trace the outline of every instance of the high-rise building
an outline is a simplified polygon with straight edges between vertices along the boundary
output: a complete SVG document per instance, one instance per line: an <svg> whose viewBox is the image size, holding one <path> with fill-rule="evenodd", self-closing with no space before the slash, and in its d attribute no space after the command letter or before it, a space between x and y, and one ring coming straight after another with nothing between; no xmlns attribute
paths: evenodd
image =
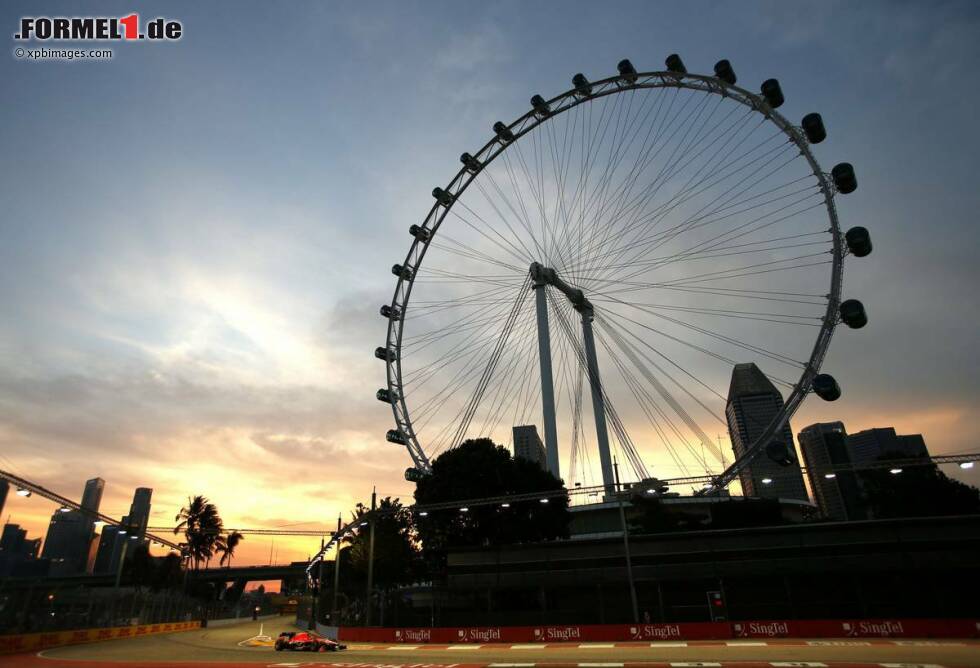
<svg viewBox="0 0 980 668"><path fill-rule="evenodd" d="M149 519L151 507L151 499L153 490L150 488L136 488L128 517L128 523L131 528L140 539L142 539L149 524Z"/></svg>
<svg viewBox="0 0 980 668"><path fill-rule="evenodd" d="M93 566L93 573L98 574L105 574L114 572L113 565L113 558L118 537L119 528L114 525L105 525L102 529L96 554Z"/></svg>
<svg viewBox="0 0 980 668"><path fill-rule="evenodd" d="M538 434L537 429L535 425L513 426L514 456L522 458L533 462L537 464L543 469L547 469L546 452L541 439Z"/></svg>
<svg viewBox="0 0 980 668"><path fill-rule="evenodd" d="M2 512L5 505L6 499L9 492L9 482L5 480L0 480L0 516L2 516Z"/></svg>
<svg viewBox="0 0 980 668"><path fill-rule="evenodd" d="M42 565L37 563L41 544L41 539L27 539L26 530L15 524L8 523L4 525L0 539L0 576L19 575L47 575L47 563L43 563L44 569L30 567Z"/></svg>
<svg viewBox="0 0 980 668"><path fill-rule="evenodd" d="M42 556L51 560L51 574L66 575L82 573L86 571L90 549L95 535L95 517L89 513L98 512L105 484L101 477L87 480L82 497L81 510L56 510L52 515L44 543Z"/></svg>
<svg viewBox="0 0 980 668"><path fill-rule="evenodd" d="M847 438L847 443L852 461L857 465L872 463L883 457L900 459L905 458L928 457L929 453L921 435L897 435L895 429L891 427L874 428L851 434Z"/></svg>
<svg viewBox="0 0 980 668"><path fill-rule="evenodd" d="M783 397L774 385L754 363L735 364L733 370L726 408L726 414L732 447L736 458L741 457L762 434L784 406ZM809 501L799 464L795 455L795 447L789 421L773 437L773 441L781 441L794 456L792 465L784 466L771 460L764 451L759 454L739 474L744 496L793 499Z"/></svg>
<svg viewBox="0 0 980 668"><path fill-rule="evenodd" d="M105 485L105 481L100 478L95 478L87 481L85 487L81 503L81 507L86 510L93 512L98 512L103 494Z"/></svg>
<svg viewBox="0 0 980 668"><path fill-rule="evenodd" d="M854 471L848 470L852 463L847 444L847 432L842 422L812 424L804 428L798 435L800 448L812 491L822 515L828 519L843 520L867 519L868 511L859 477Z"/></svg>
<svg viewBox="0 0 980 668"><path fill-rule="evenodd" d="M103 528L93 562L93 572L99 574L114 573L118 570L121 560L128 560L134 552L135 546L143 542L148 525L151 507L152 488L137 488L128 515L124 516L119 527L108 525Z"/></svg>

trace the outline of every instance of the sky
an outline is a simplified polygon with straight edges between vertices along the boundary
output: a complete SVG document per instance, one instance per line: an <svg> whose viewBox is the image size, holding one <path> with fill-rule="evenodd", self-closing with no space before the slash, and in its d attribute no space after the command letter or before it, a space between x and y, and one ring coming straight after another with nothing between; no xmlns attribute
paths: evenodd
<svg viewBox="0 0 980 668"><path fill-rule="evenodd" d="M385 323L376 313L394 289L389 267L408 250L407 226L421 221L431 205L430 190L456 173L459 153L487 142L492 122L524 114L531 94L564 92L577 71L595 80L614 73L617 61L629 57L640 71L661 69L666 54L680 53L691 71L708 73L719 58L729 58L747 88L771 76L781 80L790 117L818 109L829 129L820 154L854 163L861 187L839 205L844 228L861 223L874 235L874 255L846 265L844 294L864 301L871 320L865 330L836 334L826 362L846 392L836 404L807 401L792 424L843 419L850 432L881 425L924 435L932 453L972 452L978 397L978 227L976 108L980 107L980 9L972 2L811 3L783 2L487 2L99 3L100 15L177 18L185 31L176 43L111 43L115 56L108 62L27 61L14 56L14 39L0 62L0 140L6 158L0 166L0 465L71 497L79 497L86 478L107 480L102 512L121 517L137 485L154 488L152 524L168 525L189 495L204 494L217 504L228 526L328 528L372 492L409 498L413 487L402 478L409 457L383 440L391 412L373 398L385 375L371 350L384 342ZM305 559L320 540L247 537L238 552L241 563ZM22 16L93 13L79 5L7 2L0 9L0 23L13 35ZM41 536L53 507L42 499L12 499L3 514Z"/></svg>

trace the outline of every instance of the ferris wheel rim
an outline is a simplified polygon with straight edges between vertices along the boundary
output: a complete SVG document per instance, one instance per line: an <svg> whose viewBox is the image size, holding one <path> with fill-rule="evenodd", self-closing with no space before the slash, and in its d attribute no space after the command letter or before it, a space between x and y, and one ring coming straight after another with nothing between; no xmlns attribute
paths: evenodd
<svg viewBox="0 0 980 668"><path fill-rule="evenodd" d="M387 385L396 429L406 441L405 446L417 472L431 473L431 463L415 432L402 388L401 350L405 319L416 277L431 243L456 201L469 186L496 158L535 128L584 103L634 90L677 88L717 95L730 99L762 115L776 126L799 150L819 184L829 220L832 245L831 285L821 326L800 380L794 384L780 412L747 450L754 452L788 422L810 391L813 379L818 373L826 356L838 318L843 279L844 246L834 199L836 188L817 162L804 132L769 105L763 96L713 76L671 71L655 71L636 74L632 82L619 75L592 82L590 93L586 95L574 87L546 101L550 113L542 114L533 108L504 127L513 135L505 142L498 132L472 156L480 165L475 170L464 164L442 191L450 196L447 202L436 200L418 228L429 232L423 240L415 235L402 266L410 269L409 277L397 276L395 289L389 306L397 316L388 318L386 349L395 353L385 358ZM736 475L729 469L716 479L716 486L726 486Z"/></svg>

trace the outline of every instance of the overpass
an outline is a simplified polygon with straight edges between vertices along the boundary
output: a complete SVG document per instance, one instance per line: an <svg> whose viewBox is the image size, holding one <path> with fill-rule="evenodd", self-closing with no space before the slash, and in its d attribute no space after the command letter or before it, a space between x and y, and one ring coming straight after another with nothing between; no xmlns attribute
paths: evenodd
<svg viewBox="0 0 980 668"><path fill-rule="evenodd" d="M249 582L278 580L305 582L305 572L307 561L283 564L207 568L187 571L188 579L216 583L234 582L242 587ZM41 587L56 588L94 587L114 587L116 574L80 574L78 575L9 577L4 579L4 589ZM121 581L121 586L131 586L131 576L125 572Z"/></svg>

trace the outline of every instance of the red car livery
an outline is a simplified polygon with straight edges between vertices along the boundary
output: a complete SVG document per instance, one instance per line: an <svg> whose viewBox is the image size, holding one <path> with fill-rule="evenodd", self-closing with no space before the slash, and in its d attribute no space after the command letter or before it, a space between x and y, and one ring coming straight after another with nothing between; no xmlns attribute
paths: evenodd
<svg viewBox="0 0 980 668"><path fill-rule="evenodd" d="M276 651L309 651L322 652L346 649L346 645L339 644L335 641L310 631L302 631L298 632L282 632L276 640L274 646Z"/></svg>

